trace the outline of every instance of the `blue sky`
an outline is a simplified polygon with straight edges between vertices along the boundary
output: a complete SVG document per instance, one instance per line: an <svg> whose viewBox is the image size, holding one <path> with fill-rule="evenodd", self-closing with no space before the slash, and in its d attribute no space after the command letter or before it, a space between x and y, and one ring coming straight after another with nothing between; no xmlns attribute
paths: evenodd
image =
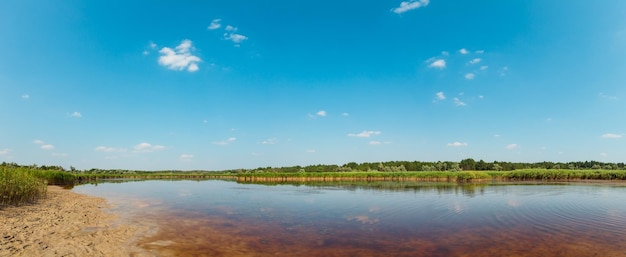
<svg viewBox="0 0 626 257"><path fill-rule="evenodd" d="M623 163L626 146L626 1L617 0L597 1L455 1L449 0L391 1L177 1L58 1L8 0L0 4L0 161L91 168L214 170L257 167L404 160L425 161L475 159L522 162L594 160Z"/></svg>

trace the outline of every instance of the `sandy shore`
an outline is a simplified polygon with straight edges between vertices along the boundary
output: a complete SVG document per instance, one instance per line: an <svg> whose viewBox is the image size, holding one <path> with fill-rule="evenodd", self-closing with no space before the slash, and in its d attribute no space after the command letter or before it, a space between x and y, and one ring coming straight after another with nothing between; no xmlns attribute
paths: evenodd
<svg viewBox="0 0 626 257"><path fill-rule="evenodd" d="M116 223L117 217L106 210L108 207L104 199L79 194L54 186L49 186L47 197L34 204L0 209L0 256L151 256L134 246L139 228L128 224Z"/></svg>

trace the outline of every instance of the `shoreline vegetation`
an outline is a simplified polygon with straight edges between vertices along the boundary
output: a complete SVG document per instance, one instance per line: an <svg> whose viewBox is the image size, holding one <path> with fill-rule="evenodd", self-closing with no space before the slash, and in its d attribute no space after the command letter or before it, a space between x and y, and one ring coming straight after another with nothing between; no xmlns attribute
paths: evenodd
<svg viewBox="0 0 626 257"><path fill-rule="evenodd" d="M271 167L217 171L147 171L91 169L87 170L78 170L73 167L67 170L59 166L40 166L34 165L26 166L4 162L0 164L0 208L8 206L17 206L38 201L46 196L47 185L59 185L69 187L80 184L130 180L168 179L177 180L229 179L242 183L313 182L343 182L347 181L372 182L378 181L453 182L457 183L491 181L518 181L593 180L626 180L626 165L622 163L605 163L593 161L561 163L546 162L534 163L487 162L465 159L459 162L441 162L397 161L359 164L352 162L342 165L318 165L283 167L277 168Z"/></svg>

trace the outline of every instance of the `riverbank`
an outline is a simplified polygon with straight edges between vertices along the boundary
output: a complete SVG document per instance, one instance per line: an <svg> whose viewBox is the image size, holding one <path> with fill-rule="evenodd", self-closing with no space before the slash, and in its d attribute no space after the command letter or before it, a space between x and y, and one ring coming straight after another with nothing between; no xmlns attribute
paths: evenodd
<svg viewBox="0 0 626 257"><path fill-rule="evenodd" d="M0 256L150 256L133 245L136 240L140 228L127 224L119 223L116 215L106 211L108 207L104 199L78 194L57 186L48 186L46 197L33 204L28 204L16 207L7 207L0 209Z"/></svg>

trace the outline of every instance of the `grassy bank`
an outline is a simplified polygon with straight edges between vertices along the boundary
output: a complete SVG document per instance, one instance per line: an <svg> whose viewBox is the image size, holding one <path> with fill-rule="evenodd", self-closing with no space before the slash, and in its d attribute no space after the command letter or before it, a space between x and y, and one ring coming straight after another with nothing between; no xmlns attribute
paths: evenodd
<svg viewBox="0 0 626 257"><path fill-rule="evenodd" d="M241 182L321 182L344 181L423 181L446 182L465 182L489 180L515 181L548 180L626 180L626 170L577 170L555 169L524 169L526 170L504 171L463 171L459 172L441 171L399 172L381 172L377 171L363 172L313 172L309 173L305 172L293 173L255 173L241 174L237 175L237 180Z"/></svg>
<svg viewBox="0 0 626 257"><path fill-rule="evenodd" d="M10 205L18 205L34 201L43 197L46 195L47 183L45 179L40 177L39 171L22 167L0 167L0 207Z"/></svg>

